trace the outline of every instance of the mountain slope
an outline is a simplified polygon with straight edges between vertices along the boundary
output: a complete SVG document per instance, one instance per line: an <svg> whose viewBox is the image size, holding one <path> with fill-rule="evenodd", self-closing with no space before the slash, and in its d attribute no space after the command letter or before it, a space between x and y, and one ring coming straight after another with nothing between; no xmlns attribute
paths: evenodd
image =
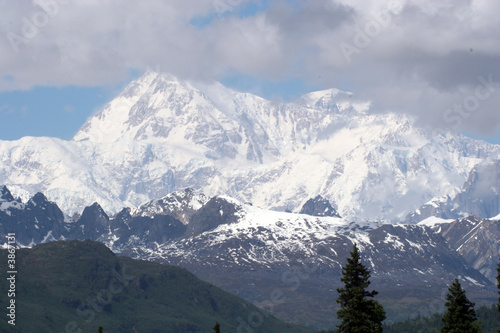
<svg viewBox="0 0 500 333"><path fill-rule="evenodd" d="M115 213L126 207L134 207L177 190L190 187L212 196L224 193L243 202L250 202L264 208L280 210L290 209L297 211L307 199L320 195L336 206L340 216L358 220L401 221L409 213L433 198L452 193L465 182L470 171L479 163L499 156L499 146L456 135L447 134L433 137L424 130L416 127L412 119L400 114L371 114L367 101L358 101L350 94L333 89L311 93L292 103L273 102L247 93L235 92L217 83L211 84L180 81L173 77L150 72L130 84L124 91L94 116L89 119L69 142L50 138L26 138L11 142L0 142L0 184L6 184L18 196L27 197L41 191L51 200L58 202L63 211L71 214L83 207L98 201L107 212Z"/></svg>
<svg viewBox="0 0 500 333"><path fill-rule="evenodd" d="M452 248L462 255L466 261L491 281L495 284L497 273L498 258L500 257L500 219L483 219L473 216L468 217L449 222L432 223L428 223L430 227L445 238ZM427 224L424 220L421 224Z"/></svg>
<svg viewBox="0 0 500 333"><path fill-rule="evenodd" d="M450 195L434 198L407 216L406 221L410 223L417 223L430 217L435 217L443 219L454 219L463 218L472 215L483 219L495 217L500 213L500 160L495 159L482 162L475 166L471 171L461 189Z"/></svg>
<svg viewBox="0 0 500 333"><path fill-rule="evenodd" d="M335 317L336 288L340 286L341 269L355 241L360 247L365 265L372 271L373 287L380 292L379 297L385 307L391 320L400 320L416 312L427 314L442 310L444 297L449 282L459 276L471 298L478 302L493 302L495 298L495 286L470 264L441 236L425 226L405 225L358 224L336 217L314 217L306 215L267 211L237 202L229 198L219 198L219 205L205 211L205 221L218 221L202 231L184 236L166 243L116 249L128 255L182 266L211 282L254 302L270 308L281 318L323 328L332 324L324 319ZM272 302L271 296L278 291L285 296L281 302ZM223 200L232 204L233 208L229 209L220 204ZM139 209L135 213L141 216L144 212Z"/></svg>
<svg viewBox="0 0 500 333"><path fill-rule="evenodd" d="M18 275L16 299L17 315L15 328L2 320L0 324L2 332L46 332L77 331L78 327L83 328L83 332L96 332L99 325L103 326L105 332L208 332L217 321L226 332L244 331L248 327L262 332L310 332L306 328L285 324L247 302L198 279L184 269L116 256L102 244L89 241L61 241L36 246L32 249L17 250ZM2 249L0 256L6 262L8 252ZM6 309L8 299L1 297L0 303ZM2 294L7 295L6 284L1 283ZM5 281L7 272L1 271L0 278Z"/></svg>
<svg viewBox="0 0 500 333"><path fill-rule="evenodd" d="M500 253L497 222L457 221L452 227L432 225L396 225L377 223L357 223L335 216L317 216L271 211L245 204L226 196L208 197L189 188L110 216L96 203L86 208L76 221L61 219L54 221L41 209L30 214L26 207L9 207L12 218L4 220L0 210L0 231L15 230L19 240L28 244L36 240L47 241L50 230L63 230L62 239L91 239L104 243L115 252L132 257L177 265L188 269L205 280L263 307L282 319L319 328L330 328L336 312L336 288L340 286L341 271L353 243L358 243L364 263L372 272L373 287L380 292L380 299L386 308L390 320L401 320L416 312L427 314L442 310L444 297L449 283L458 276L472 300L480 303L493 303L496 299L496 289L492 281L483 275L489 273ZM39 229L33 230L25 240L21 229L14 228L24 225L23 215L39 221ZM16 201L5 187L1 198ZM319 212L324 213L326 204L322 199L312 201L321 203ZM39 200L38 207L49 207L50 203Z"/></svg>

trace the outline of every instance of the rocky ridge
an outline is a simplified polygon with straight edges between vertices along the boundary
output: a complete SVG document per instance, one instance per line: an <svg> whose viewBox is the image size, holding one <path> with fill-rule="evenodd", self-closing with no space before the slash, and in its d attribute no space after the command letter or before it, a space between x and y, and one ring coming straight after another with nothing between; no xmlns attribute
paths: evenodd
<svg viewBox="0 0 500 333"><path fill-rule="evenodd" d="M342 266L354 243L360 247L365 265L372 271L372 282L393 321L416 311L425 314L441 310L447 286L453 278L459 277L471 298L478 302L494 302L496 295L491 273L500 254L499 238L494 236L500 227L500 220L463 219L445 223L423 222L417 225L395 225L376 222L355 222L335 216L314 216L265 210L225 196L208 197L190 189L176 192L133 209L124 209L111 217L96 203L84 209L78 220L68 218L41 194L35 195L36 206L19 203L3 186L0 219L2 233L15 232L19 243L27 246L56 239L90 239L102 242L115 252L123 255L182 266L206 280L262 306L271 307L279 318L327 328L322 320L334 314L335 310L329 306L336 298L336 289L339 285ZM270 297L277 289L286 295L284 303L269 304ZM301 299L301 304L293 303L295 299Z"/></svg>

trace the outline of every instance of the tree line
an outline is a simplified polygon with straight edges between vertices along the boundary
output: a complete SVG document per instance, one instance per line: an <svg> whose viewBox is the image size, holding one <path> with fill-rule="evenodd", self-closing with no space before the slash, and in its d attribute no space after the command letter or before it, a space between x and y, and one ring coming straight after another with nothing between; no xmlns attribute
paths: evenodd
<svg viewBox="0 0 500 333"><path fill-rule="evenodd" d="M442 314L438 313L435 313L431 315L423 317L419 315L415 317L412 317L404 321L388 324L384 324L383 329L383 333L398 333L405 332L409 333L413 332L440 333L441 328L443 327ZM477 319L480 321L483 333L496 333L500 324L498 313L496 307L496 303L489 306L483 305L476 310Z"/></svg>
<svg viewBox="0 0 500 333"><path fill-rule="evenodd" d="M386 315L384 308L374 297L379 293L375 290L369 291L371 272L362 264L358 248L355 243L346 264L342 269L342 277L343 287L336 290L339 294L337 301L341 308L336 313L340 323L335 331L323 331L317 333L371 333L394 332L392 327L383 325ZM397 330L406 329L423 323L427 332L454 333L481 333L481 325L474 308L475 304L468 299L464 290L461 286L459 280L455 279L449 286L445 304L446 310L441 317L436 314L427 319L417 318L414 322L410 320L398 326ZM500 260L499 258L497 281L499 298L496 307L497 314L500 319ZM220 323L216 323L212 329L212 333L221 333ZM99 327L98 333L103 333L103 328ZM487 309L481 312L486 313ZM500 333L500 328L496 331Z"/></svg>
<svg viewBox="0 0 500 333"><path fill-rule="evenodd" d="M376 333L383 332L383 322L386 317L382 305L373 298L379 293L374 290L368 291L370 275L370 271L361 263L359 251L355 243L345 266L342 269L342 277L343 287L336 290L339 294L337 302L340 306L337 316L341 321L334 332L343 333ZM439 333L458 333L467 332L472 333L481 332L481 325L474 308L475 304L468 299L464 290L461 286L459 280L455 279L449 286L445 304L446 312L440 317L442 324ZM500 319L500 260L499 258L497 282L499 296L496 308ZM500 333L500 328L496 331Z"/></svg>

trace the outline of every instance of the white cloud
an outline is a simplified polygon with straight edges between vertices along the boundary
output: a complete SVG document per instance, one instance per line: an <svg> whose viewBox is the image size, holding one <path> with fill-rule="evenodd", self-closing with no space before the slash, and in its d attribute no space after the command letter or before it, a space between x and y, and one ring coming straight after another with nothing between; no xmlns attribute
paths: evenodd
<svg viewBox="0 0 500 333"><path fill-rule="evenodd" d="M427 0L336 0L294 1L272 0L255 14L248 15L248 10L240 11L250 3L263 7L261 1L221 0L162 1L102 0L43 0L47 11L33 1L19 0L1 3L0 50L0 78L12 76L13 80L0 80L0 90L29 88L35 85L98 85L116 83L126 78L130 70L157 66L182 78L201 79L221 79L229 72L256 76L265 80L283 80L292 77L304 78L308 86L351 88L357 95L371 99L379 110L389 109L417 114L426 122L437 126L480 131L493 131L499 127L500 84L492 84L494 91L469 112L453 114L462 120L446 121L447 110L465 101L471 101L481 77L500 81L500 22L496 16L500 11L500 2L493 0L444 0L439 2ZM207 25L196 26L189 22L205 17ZM220 15L221 3L225 12Z"/></svg>

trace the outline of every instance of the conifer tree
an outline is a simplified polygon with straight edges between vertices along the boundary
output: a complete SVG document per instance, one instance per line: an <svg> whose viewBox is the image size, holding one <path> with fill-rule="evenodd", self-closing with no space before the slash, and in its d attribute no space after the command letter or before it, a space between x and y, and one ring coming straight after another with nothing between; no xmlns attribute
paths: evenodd
<svg viewBox="0 0 500 333"><path fill-rule="evenodd" d="M216 322L215 326L213 328L214 333L220 333L220 326L218 322Z"/></svg>
<svg viewBox="0 0 500 333"><path fill-rule="evenodd" d="M98 333L103 333L103 327L101 326L99 326L98 331Z"/></svg>
<svg viewBox="0 0 500 333"><path fill-rule="evenodd" d="M454 333L469 332L471 333L480 332L479 324L477 321L476 314L474 308L475 304L469 301L465 294L465 291L462 289L458 279L455 279L449 288L449 292L446 297L446 301L445 305L447 309L442 318L444 325L441 329L441 332L446 333Z"/></svg>
<svg viewBox="0 0 500 333"><path fill-rule="evenodd" d="M336 313L341 322L338 326L338 332L353 333L357 333L382 332L382 322L385 318L385 312L381 304L372 298L379 293L374 290L370 292L367 289L370 283L370 271L363 266L360 261L360 256L355 243L346 264L342 269L342 276L341 280L345 287L336 289L339 294L337 301L342 308Z"/></svg>
<svg viewBox="0 0 500 333"><path fill-rule="evenodd" d="M498 274L497 277L497 286L499 290L498 291L499 295L497 307L497 311L499 312L499 319L500 317L500 258L499 261L497 269ZM500 329L499 328L498 333L500 333Z"/></svg>

